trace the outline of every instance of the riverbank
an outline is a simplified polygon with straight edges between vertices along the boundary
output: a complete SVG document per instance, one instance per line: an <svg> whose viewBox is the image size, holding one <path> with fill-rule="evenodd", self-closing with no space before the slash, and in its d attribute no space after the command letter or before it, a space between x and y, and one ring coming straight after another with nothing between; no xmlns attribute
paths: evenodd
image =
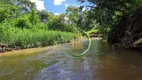
<svg viewBox="0 0 142 80"><path fill-rule="evenodd" d="M30 54L43 51L47 51L47 49L49 49L55 46L60 45L58 44L54 45L44 47L30 48L24 49L20 49L14 50L14 49L10 51L0 52L0 56L8 56L15 55L15 56L19 55L23 55ZM97 37L92 37L91 40L100 40L103 38ZM83 41L87 41L89 39L85 38L84 37ZM63 43L66 44L72 44L70 43ZM17 53L18 53L18 54L17 55Z"/></svg>
<svg viewBox="0 0 142 80"><path fill-rule="evenodd" d="M0 53L0 56L9 56L14 55L15 56L22 55L26 55L39 52L42 51L44 51L48 49L50 47L41 47L37 48L33 48L27 49L17 50L9 51L4 53Z"/></svg>
<svg viewBox="0 0 142 80"><path fill-rule="evenodd" d="M61 45L59 44L55 44L57 45L53 45L44 47L30 48L26 49L12 50L10 51L0 52L0 57L3 56L12 56L15 55L13 56L23 55L27 55L40 52L46 52L50 49L56 46ZM66 44L71 44L69 43L63 43Z"/></svg>
<svg viewBox="0 0 142 80"><path fill-rule="evenodd" d="M72 33L68 32L54 31L45 30L39 29L31 29L33 30L27 29L22 29L11 27L5 28L7 27L2 27L0 26L0 52L3 52L16 50L25 49L32 48L41 47L53 45L58 44L66 43L71 41L72 37Z"/></svg>

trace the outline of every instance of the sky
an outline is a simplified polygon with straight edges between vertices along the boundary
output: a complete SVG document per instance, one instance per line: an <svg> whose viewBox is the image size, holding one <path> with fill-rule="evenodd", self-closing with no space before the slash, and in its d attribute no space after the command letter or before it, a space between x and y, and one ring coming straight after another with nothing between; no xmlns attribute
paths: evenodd
<svg viewBox="0 0 142 80"><path fill-rule="evenodd" d="M78 6L81 4L75 1L78 1L76 0L31 0L31 1L36 3L36 8L39 10L46 10L46 11L54 13L56 15L58 15L65 12L66 9L69 5Z"/></svg>

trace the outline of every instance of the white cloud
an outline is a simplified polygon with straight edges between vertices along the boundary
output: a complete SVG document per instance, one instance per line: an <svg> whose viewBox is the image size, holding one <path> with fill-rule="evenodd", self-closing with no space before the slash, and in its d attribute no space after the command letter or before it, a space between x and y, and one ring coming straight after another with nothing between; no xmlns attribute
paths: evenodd
<svg viewBox="0 0 142 80"><path fill-rule="evenodd" d="M37 9L40 10L45 10L44 1L45 0L31 0L31 2L35 2L36 6Z"/></svg>
<svg viewBox="0 0 142 80"><path fill-rule="evenodd" d="M67 1L65 0L54 0L54 5L56 6L64 4L62 3L65 2Z"/></svg>
<svg viewBox="0 0 142 80"><path fill-rule="evenodd" d="M58 13L54 13L54 15L61 15Z"/></svg>
<svg viewBox="0 0 142 80"><path fill-rule="evenodd" d="M65 3L65 7L68 7L70 5L66 4Z"/></svg>

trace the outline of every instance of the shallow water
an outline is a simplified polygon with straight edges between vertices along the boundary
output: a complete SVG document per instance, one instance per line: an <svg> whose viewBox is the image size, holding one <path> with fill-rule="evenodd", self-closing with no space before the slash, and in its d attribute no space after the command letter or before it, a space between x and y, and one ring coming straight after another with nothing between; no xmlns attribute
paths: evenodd
<svg viewBox="0 0 142 80"><path fill-rule="evenodd" d="M68 54L69 53L77 54L82 52L86 49L88 45L88 41L84 41L84 44L83 49L75 50L77 49L72 49L71 44L66 44L53 46L44 50L38 51L39 52L34 52L34 50L32 54L27 54L29 52L25 52L26 54L20 52L18 53L21 55L15 55L15 54L8 56L0 56L0 80L142 80L142 53L141 51L127 50L122 48L116 47L115 47L113 52L112 47L112 46L108 44L104 41L97 40L93 40L92 43L91 49L89 51L85 56L78 58L73 57Z"/></svg>

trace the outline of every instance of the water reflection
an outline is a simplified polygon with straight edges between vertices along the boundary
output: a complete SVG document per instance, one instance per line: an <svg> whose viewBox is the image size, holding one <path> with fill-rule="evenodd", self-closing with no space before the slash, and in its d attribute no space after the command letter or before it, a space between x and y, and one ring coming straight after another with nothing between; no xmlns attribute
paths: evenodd
<svg viewBox="0 0 142 80"><path fill-rule="evenodd" d="M16 56L4 57L0 57L0 80L50 80L142 80L142 75L141 77L142 71L142 56L141 52L137 51L122 49L124 48L115 47L115 49L113 52L113 47L105 41L95 40L94 41L93 39L91 48L88 53L84 56L80 58L75 58L69 55L67 51L78 52L76 53L81 52L86 49L88 43L84 41L84 48L79 50L71 49L71 44L57 45L59 46L53 47L51 48L46 51L42 51L40 52L41 53L24 56Z"/></svg>

